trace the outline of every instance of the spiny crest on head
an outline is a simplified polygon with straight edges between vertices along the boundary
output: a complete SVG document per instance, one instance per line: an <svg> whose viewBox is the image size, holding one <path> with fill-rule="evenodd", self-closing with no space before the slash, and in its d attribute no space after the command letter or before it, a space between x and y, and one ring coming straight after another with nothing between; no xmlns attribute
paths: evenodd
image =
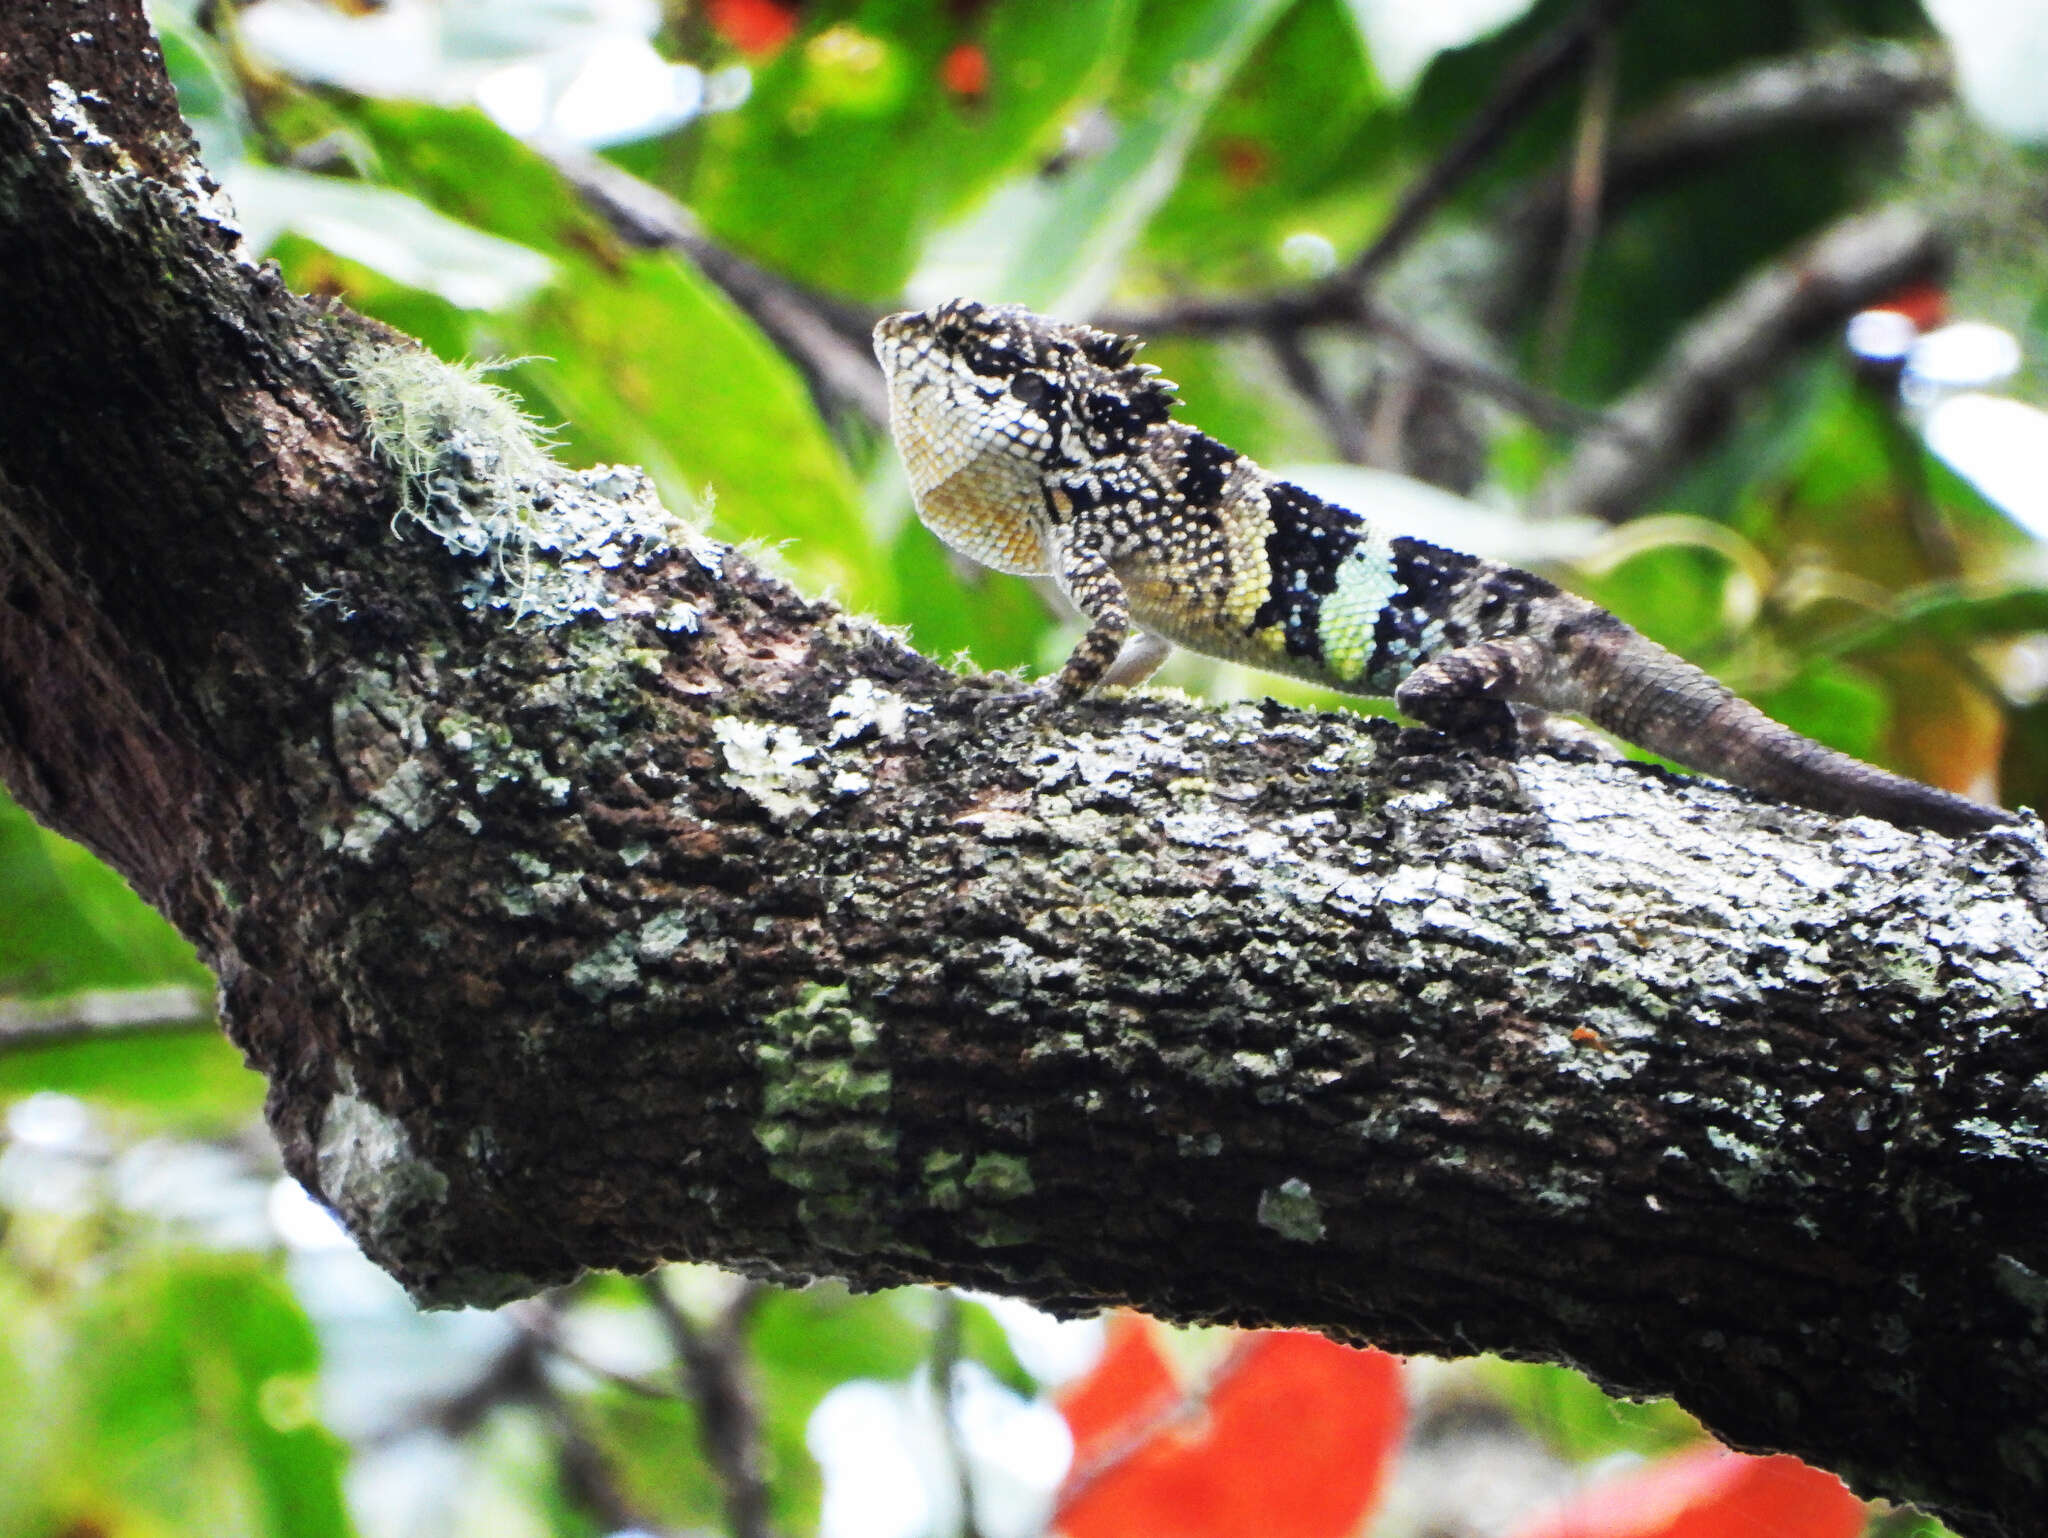
<svg viewBox="0 0 2048 1538"><path fill-rule="evenodd" d="M1034 370L1087 396L1120 395L1126 419L1144 422L1166 421L1177 399L1173 382L1162 378L1155 367L1133 361L1141 345L1140 338L1040 316L1021 306L992 306L963 297L934 306L922 316L938 344L984 378L1013 380L1023 371Z"/></svg>
<svg viewBox="0 0 2048 1538"><path fill-rule="evenodd" d="M1143 343L1135 336L1103 331L1086 325L1080 325L1075 328L1083 354L1093 362L1105 368L1119 368L1131 362Z"/></svg>

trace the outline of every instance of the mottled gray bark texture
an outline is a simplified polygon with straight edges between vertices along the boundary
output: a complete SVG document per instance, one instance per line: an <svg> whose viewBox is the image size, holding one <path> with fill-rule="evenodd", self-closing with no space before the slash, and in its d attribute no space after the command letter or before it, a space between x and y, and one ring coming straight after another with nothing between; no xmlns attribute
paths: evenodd
<svg viewBox="0 0 2048 1538"><path fill-rule="evenodd" d="M1738 1444L1796 1450L1875 1493L1928 1501L1977 1534L2032 1531L2048 1491L2048 987L2041 826L1961 842L1789 810L1637 767L1450 755L1385 723L1265 707L1107 699L1039 722L670 524L632 472L557 473L525 456L476 390L238 260L164 119L111 129L84 85L60 95L30 6L0 74L0 774L34 813L109 857L218 967L225 1025L272 1084L269 1114L290 1167L423 1302L499 1301L598 1268L691 1256L769 1277L973 1283L1075 1310L1128 1301L1170 1318L1306 1324L1406 1352L1503 1351L1575 1362L1619 1389L1672 1392ZM372 453L359 401L408 403L405 487Z"/></svg>

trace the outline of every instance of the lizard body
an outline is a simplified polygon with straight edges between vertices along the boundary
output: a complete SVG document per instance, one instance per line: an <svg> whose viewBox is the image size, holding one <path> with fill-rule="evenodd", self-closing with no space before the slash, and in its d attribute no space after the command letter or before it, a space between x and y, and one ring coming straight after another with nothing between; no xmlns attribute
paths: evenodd
<svg viewBox="0 0 2048 1538"><path fill-rule="evenodd" d="M1136 682L1166 654L1165 642L1363 695L1393 698L1405 713L1452 736L1498 752L1513 750L1516 705L1579 714L1626 740L1688 766L1793 803L1960 834L2012 821L2009 813L1878 770L1795 733L1596 605L1530 573L1383 531L1359 514L1323 501L1171 416L1174 386L1134 359L1136 339L964 299L882 320L875 346L889 381L892 425L920 516L947 543L997 571L1051 575L1092 624L1054 683L1055 697L1071 700L1102 682Z"/></svg>

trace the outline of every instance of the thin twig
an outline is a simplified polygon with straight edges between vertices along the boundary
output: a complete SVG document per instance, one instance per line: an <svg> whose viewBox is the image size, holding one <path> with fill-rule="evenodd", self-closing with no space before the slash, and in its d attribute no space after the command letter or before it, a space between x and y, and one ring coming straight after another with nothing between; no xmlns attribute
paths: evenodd
<svg viewBox="0 0 2048 1538"><path fill-rule="evenodd" d="M1604 438L1627 438L1629 427L1608 413L1574 403L1435 337L1393 313L1375 299L1361 299L1361 323L1373 333L1396 344L1450 382L1486 396L1547 430Z"/></svg>
<svg viewBox="0 0 2048 1538"><path fill-rule="evenodd" d="M553 1435L556 1466L563 1494L603 1531L635 1530L656 1534L663 1532L635 1507L620 1484L603 1449L589 1433L570 1402L549 1381L543 1365L546 1354L566 1355L559 1344L559 1314L567 1295L561 1291L522 1304L513 1338L486 1362L473 1381L454 1392L425 1403L400 1422L368 1438L366 1446L382 1446L427 1428L453 1439L473 1434L496 1409L509 1404L527 1405L537 1411Z"/></svg>
<svg viewBox="0 0 2048 1538"><path fill-rule="evenodd" d="M0 1053L95 1037L217 1030L212 999L196 989L177 984L158 987L123 990L88 990L41 1002L0 998Z"/></svg>
<svg viewBox="0 0 2048 1538"><path fill-rule="evenodd" d="M1350 325L1392 343L1450 383L1484 396L1548 430L1576 434L1622 433L1622 427L1601 411L1579 405L1533 385L1398 316L1377 299L1357 292L1317 288L1241 299L1185 299L1148 312L1108 313L1094 320L1099 327L1145 337L1177 334L1211 336L1247 331L1266 337L1311 326Z"/></svg>
<svg viewBox="0 0 2048 1538"><path fill-rule="evenodd" d="M1932 494L1927 468L1927 447L1917 432L1902 418L1895 397L1870 402L1870 408L1881 415L1879 429L1905 529L1930 577L1952 580L1962 573L1962 551L1950 522ZM1999 697L1994 688L1991 698Z"/></svg>
<svg viewBox="0 0 2048 1538"><path fill-rule="evenodd" d="M959 1538L981 1538L975 1510L975 1489L958 1422L954 1390L955 1370L961 1360L963 1307L959 1298L948 1289L938 1292L938 1316L933 1333L929 1367L935 1403L945 1450L953 1471L960 1507Z"/></svg>
<svg viewBox="0 0 2048 1538"><path fill-rule="evenodd" d="M536 1307L530 1300L507 1307L504 1312L518 1328L537 1339L552 1354L596 1378L640 1397L656 1400L675 1401L685 1397L676 1387L657 1383L599 1363L570 1345L563 1336L558 1313Z"/></svg>
<svg viewBox="0 0 2048 1538"><path fill-rule="evenodd" d="M1607 161L1602 194L1607 216L1641 190L1668 185L1674 173L1713 163L1748 146L1789 134L1867 131L1953 97L1953 68L1942 50L1889 41L1863 42L1755 64L1681 91L1630 120L1616 133ZM1571 168L1565 166L1535 181L1502 220L1505 246L1539 261L1556 248L1572 204Z"/></svg>
<svg viewBox="0 0 2048 1538"><path fill-rule="evenodd" d="M565 1497L589 1515L601 1531L658 1534L665 1532L634 1504L619 1480L605 1452L584 1426L573 1406L543 1377L533 1399L554 1435L557 1472Z"/></svg>
<svg viewBox="0 0 2048 1538"><path fill-rule="evenodd" d="M1615 33L1610 27L1597 33L1588 63L1587 82L1574 149L1570 180L1569 215L1557 275L1544 318L1538 356L1538 377L1549 385L1556 381L1576 314L1583 277L1599 224L1607 145L1611 128L1618 73L1618 48Z"/></svg>
<svg viewBox="0 0 2048 1538"><path fill-rule="evenodd" d="M1407 189L1395 211L1372 242L1331 281L1335 286L1363 288L1403 252L1437 209L1576 66L1597 35L1614 27L1635 0L1592 0L1571 19L1529 46L1508 65L1491 95L1472 118L1459 138Z"/></svg>
<svg viewBox="0 0 2048 1538"><path fill-rule="evenodd" d="M760 1282L743 1281L709 1329L700 1328L667 1291L658 1272L641 1277L641 1288L678 1358L678 1380L697 1409L701 1445L723 1488L727 1521L735 1538L767 1538L769 1501L759 1412L748 1378L744 1331L747 1321L766 1289Z"/></svg>
<svg viewBox="0 0 2048 1538"><path fill-rule="evenodd" d="M1244 1333L1231 1343L1225 1355L1203 1379L1122 1433L1086 1463L1072 1470L1057 1494L1054 1521L1072 1510L1088 1492L1169 1428L1194 1422L1203 1414L1211 1397L1226 1379L1244 1366L1259 1337L1256 1333Z"/></svg>
<svg viewBox="0 0 2048 1538"><path fill-rule="evenodd" d="M1264 338L1289 383L1315 409L1340 459L1351 464L1370 463L1366 432L1358 411L1336 394L1304 346L1300 330L1275 325L1264 333Z"/></svg>

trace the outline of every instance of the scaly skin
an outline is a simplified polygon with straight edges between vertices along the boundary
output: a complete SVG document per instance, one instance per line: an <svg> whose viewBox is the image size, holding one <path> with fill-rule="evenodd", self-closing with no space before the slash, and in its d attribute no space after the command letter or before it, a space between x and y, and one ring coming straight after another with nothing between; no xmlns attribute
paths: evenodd
<svg viewBox="0 0 2048 1538"><path fill-rule="evenodd" d="M1405 712L1442 732L1499 752L1514 747L1513 704L1580 714L1622 738L1678 762L1789 802L1960 834L2012 822L2011 814L1879 770L1801 737L1595 605L1529 573L1379 530L1367 519L1269 475L1245 456L1171 417L1175 387L1133 359L1138 340L964 299L882 320L874 341L891 388L892 424L921 518L952 547L1002 572L1051 575L1092 623L1055 682L1056 697L1070 700L1102 682L1132 683L1156 665L1170 643L1367 696L1392 696Z"/></svg>

